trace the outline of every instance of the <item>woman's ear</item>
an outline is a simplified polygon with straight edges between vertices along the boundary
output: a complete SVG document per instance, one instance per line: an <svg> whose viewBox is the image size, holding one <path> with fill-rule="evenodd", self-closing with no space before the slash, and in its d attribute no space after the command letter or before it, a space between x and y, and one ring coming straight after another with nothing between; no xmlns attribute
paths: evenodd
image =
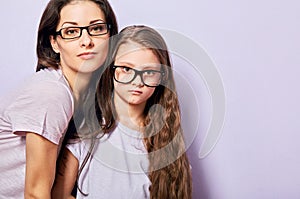
<svg viewBox="0 0 300 199"><path fill-rule="evenodd" d="M50 38L51 45L54 52L56 53L60 53L57 42L53 35L51 35Z"/></svg>

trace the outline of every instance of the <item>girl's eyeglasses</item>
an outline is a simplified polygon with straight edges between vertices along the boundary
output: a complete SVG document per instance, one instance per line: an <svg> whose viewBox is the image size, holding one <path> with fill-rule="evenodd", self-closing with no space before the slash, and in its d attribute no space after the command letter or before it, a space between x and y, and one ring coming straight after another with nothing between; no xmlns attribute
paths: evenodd
<svg viewBox="0 0 300 199"><path fill-rule="evenodd" d="M140 71L129 67L123 66L118 66L114 65L113 64L112 69L114 72L114 80L120 83L127 84L131 83L138 75L141 77L141 80L144 85L150 87L156 87L160 85L163 75L164 77L164 72L162 71L149 69L147 70L142 70Z"/></svg>

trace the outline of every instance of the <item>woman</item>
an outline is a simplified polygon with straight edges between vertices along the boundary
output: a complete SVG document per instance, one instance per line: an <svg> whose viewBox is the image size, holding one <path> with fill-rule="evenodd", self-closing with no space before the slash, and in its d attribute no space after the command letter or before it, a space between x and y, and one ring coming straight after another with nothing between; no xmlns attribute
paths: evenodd
<svg viewBox="0 0 300 199"><path fill-rule="evenodd" d="M93 76L98 74L105 61L109 46L109 37L117 33L117 22L113 11L107 0L51 0L45 9L41 19L38 32L37 51L38 60L37 71L18 91L2 100L0 104L0 154L2 158L0 165L0 195L4 198L37 198L49 198L55 175L56 159L69 122L74 112L78 109L88 93L89 88L93 85Z"/></svg>

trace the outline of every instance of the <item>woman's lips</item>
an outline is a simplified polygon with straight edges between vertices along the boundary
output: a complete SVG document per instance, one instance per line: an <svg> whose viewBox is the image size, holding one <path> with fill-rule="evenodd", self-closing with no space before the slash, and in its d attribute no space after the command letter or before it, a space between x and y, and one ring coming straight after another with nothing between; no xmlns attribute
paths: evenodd
<svg viewBox="0 0 300 199"><path fill-rule="evenodd" d="M92 52L83 52L85 53L81 53L76 56L80 57L82 59L86 60L91 59L95 57L96 53Z"/></svg>

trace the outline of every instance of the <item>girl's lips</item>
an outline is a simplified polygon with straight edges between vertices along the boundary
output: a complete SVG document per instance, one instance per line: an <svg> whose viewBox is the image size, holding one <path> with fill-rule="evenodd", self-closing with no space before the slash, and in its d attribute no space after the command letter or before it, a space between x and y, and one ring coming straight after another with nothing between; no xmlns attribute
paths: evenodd
<svg viewBox="0 0 300 199"><path fill-rule="evenodd" d="M136 90L129 90L130 93L133 94L139 95L142 94L142 91Z"/></svg>
<svg viewBox="0 0 300 199"><path fill-rule="evenodd" d="M95 57L96 53L92 52L87 52L83 53L76 55L82 59L86 60L91 59Z"/></svg>

